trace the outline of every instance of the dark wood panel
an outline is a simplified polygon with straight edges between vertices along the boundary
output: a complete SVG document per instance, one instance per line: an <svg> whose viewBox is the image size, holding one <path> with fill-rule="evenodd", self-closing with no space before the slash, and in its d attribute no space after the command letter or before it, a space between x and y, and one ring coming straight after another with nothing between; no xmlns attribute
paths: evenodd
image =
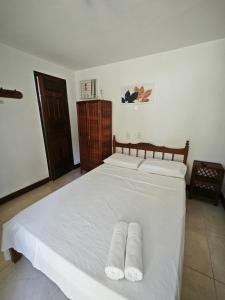
<svg viewBox="0 0 225 300"><path fill-rule="evenodd" d="M90 102L88 105L88 114L89 134L90 139L89 140L89 165L90 169L92 169L98 166L101 162L101 141L102 137L100 135L101 112L100 102Z"/></svg>
<svg viewBox="0 0 225 300"><path fill-rule="evenodd" d="M175 155L179 155L183 156L183 163L187 164L187 160L189 149L189 141L186 141L185 147L183 148L171 148L163 146L160 146L154 145L150 143L139 143L135 144L129 143L122 143L117 141L115 135L113 137L113 153L117 152L116 151L116 148L121 148L123 154L124 148L129 150L129 156L131 152L131 148L136 150L136 156L138 156L139 150L145 151L144 152L144 157L145 159L147 155L147 151L152 152L154 158L156 153L161 153L162 155L162 159L164 159L166 153L167 154L171 154L171 160L174 160L175 156Z"/></svg>
<svg viewBox="0 0 225 300"><path fill-rule="evenodd" d="M102 102L101 105L101 123L102 129L101 127L102 141L102 155L101 160L103 160L108 157L112 154L112 104L111 102L107 103L108 102Z"/></svg>
<svg viewBox="0 0 225 300"><path fill-rule="evenodd" d="M88 116L88 107L86 102L79 102L79 105L77 105L78 124L79 138L80 158L80 165L82 170L88 170L89 166L89 141Z"/></svg>
<svg viewBox="0 0 225 300"><path fill-rule="evenodd" d="M131 152L131 148L136 150L136 156L138 156L140 150L144 151L144 158L146 158L147 154L148 151L153 153L153 158L155 155L155 153L161 153L162 155L162 159L164 159L165 154L171 154L171 160L174 160L175 156L175 155L179 155L183 156L183 161L186 165L189 149L189 141L186 141L185 147L181 148L173 148L162 146L155 145L150 143L135 143L137 144L130 143L126 143L118 142L114 134L113 138L113 153L115 153L118 147L122 149L122 154L124 150L124 148L129 149L129 156Z"/></svg>
<svg viewBox="0 0 225 300"><path fill-rule="evenodd" d="M70 124L68 104L67 95L66 82L64 79L58 78L37 72L35 72L35 77L38 90L39 106L46 149L50 178L55 179L68 172L73 169L73 160L72 145Z"/></svg>
<svg viewBox="0 0 225 300"><path fill-rule="evenodd" d="M21 99L23 96L23 94L19 91L15 90L11 90L0 88L0 97L9 98L17 99Z"/></svg>
<svg viewBox="0 0 225 300"><path fill-rule="evenodd" d="M11 260L13 263L17 263L22 257L22 254L16 251L15 249L11 248L9 250L11 258Z"/></svg>
<svg viewBox="0 0 225 300"><path fill-rule="evenodd" d="M89 101L81 101L77 102L78 125L79 133L80 154L81 168L83 170L90 170L96 167L101 164L103 159L109 156L112 152L112 105L111 101L101 100L91 100Z"/></svg>

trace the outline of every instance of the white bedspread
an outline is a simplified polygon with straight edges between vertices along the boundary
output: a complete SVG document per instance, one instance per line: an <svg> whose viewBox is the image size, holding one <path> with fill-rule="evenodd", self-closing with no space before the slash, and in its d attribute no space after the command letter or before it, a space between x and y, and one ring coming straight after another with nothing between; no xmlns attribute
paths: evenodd
<svg viewBox="0 0 225 300"><path fill-rule="evenodd" d="M68 298L76 300L118 300L122 299L137 300L170 300L179 299L182 270L184 234L185 208L185 183L183 179L149 174L139 171L106 165L101 166L83 176L57 191L49 195L21 212L3 226L3 233L2 250L6 251L12 247L26 256L36 268L43 272L59 286ZM141 224L143 231L143 254L144 278L141 282L133 283L126 280L113 281L106 277L104 270L114 225L121 220L137 222Z"/></svg>

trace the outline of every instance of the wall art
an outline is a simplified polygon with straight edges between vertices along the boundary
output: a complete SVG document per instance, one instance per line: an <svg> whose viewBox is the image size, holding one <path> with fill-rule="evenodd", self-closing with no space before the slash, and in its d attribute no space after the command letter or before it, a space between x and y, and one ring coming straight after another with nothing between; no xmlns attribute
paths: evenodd
<svg viewBox="0 0 225 300"><path fill-rule="evenodd" d="M125 104L128 103L136 103L134 104L141 103L153 103L154 101L154 91L155 93L154 85L153 83L150 83L146 84L141 84L125 86L121 88L121 103Z"/></svg>

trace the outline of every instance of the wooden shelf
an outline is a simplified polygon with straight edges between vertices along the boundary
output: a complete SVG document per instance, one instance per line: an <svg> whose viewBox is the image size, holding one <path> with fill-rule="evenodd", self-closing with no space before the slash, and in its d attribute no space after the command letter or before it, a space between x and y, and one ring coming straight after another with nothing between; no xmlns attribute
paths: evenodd
<svg viewBox="0 0 225 300"><path fill-rule="evenodd" d="M0 97L7 98L17 99L21 99L23 96L22 92L15 90L9 90L1 88L0 89Z"/></svg>

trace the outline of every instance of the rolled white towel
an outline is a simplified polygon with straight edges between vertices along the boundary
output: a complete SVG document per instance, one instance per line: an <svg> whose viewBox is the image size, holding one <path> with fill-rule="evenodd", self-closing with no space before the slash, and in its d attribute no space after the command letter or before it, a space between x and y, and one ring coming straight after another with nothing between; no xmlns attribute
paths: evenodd
<svg viewBox="0 0 225 300"><path fill-rule="evenodd" d="M120 221L114 227L114 229L111 241L107 262L105 269L106 274L110 279L117 280L124 278L124 269L125 257L126 243L127 237L128 225L126 222Z"/></svg>
<svg viewBox="0 0 225 300"><path fill-rule="evenodd" d="M126 249L125 270L125 278L131 281L139 281L143 279L143 272L142 251L142 232L140 224L136 223L130 223L128 229L128 233Z"/></svg>

